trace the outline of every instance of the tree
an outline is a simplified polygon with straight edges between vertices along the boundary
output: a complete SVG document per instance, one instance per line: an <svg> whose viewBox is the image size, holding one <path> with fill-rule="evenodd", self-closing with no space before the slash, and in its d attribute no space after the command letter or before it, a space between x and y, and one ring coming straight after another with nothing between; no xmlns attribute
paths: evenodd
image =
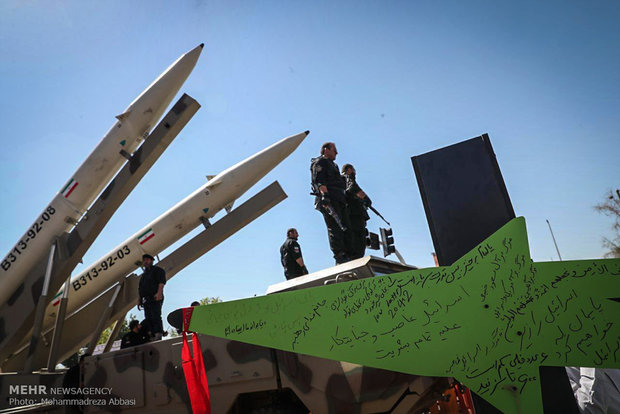
<svg viewBox="0 0 620 414"><path fill-rule="evenodd" d="M205 297L199 301L200 305L206 305L216 303L223 302L221 298L219 297ZM179 332L178 330L174 328L169 328L168 331L169 336L172 338L180 336Z"/></svg>
<svg viewBox="0 0 620 414"><path fill-rule="evenodd" d="M121 327L116 337L111 340L114 341L121 339L123 335L129 332L129 322L133 320L137 319L135 315L130 314L128 319L124 319ZM110 336L115 325L112 325L104 329L97 343L98 345L107 343Z"/></svg>
<svg viewBox="0 0 620 414"><path fill-rule="evenodd" d="M605 257L620 258L620 190L616 189L614 194L610 189L606 195L606 200L598 204L594 207L597 211L607 216L611 216L613 220L612 229L615 234L612 239L604 237L603 240L603 246L609 250L605 255Z"/></svg>
<svg viewBox="0 0 620 414"><path fill-rule="evenodd" d="M200 302L201 305L206 305L210 304L223 302L221 298L219 297L206 297L200 300Z"/></svg>

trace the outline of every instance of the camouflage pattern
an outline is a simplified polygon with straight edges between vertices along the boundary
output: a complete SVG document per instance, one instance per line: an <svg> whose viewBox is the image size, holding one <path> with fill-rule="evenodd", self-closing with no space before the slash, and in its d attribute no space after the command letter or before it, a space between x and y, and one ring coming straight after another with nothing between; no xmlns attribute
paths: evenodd
<svg viewBox="0 0 620 414"><path fill-rule="evenodd" d="M447 379L414 376L261 347L204 335L199 335L209 383L212 413L346 413L354 414L375 413L418 413L434 404L450 386ZM147 413L192 412L183 372L181 356L182 336L97 355L85 358L83 370L84 387L111 388L111 393L105 396L109 404L103 406L92 405L83 408L86 413L117 412ZM303 288L314 285L343 281L405 270L411 268L385 259L367 257L327 269L270 287L271 292ZM11 376L0 376L3 399L8 388L6 379ZM46 412L66 412L66 407L47 407ZM31 381L49 381L46 375L30 376ZM58 374L52 378L62 378L62 374ZM13 376L19 383L22 378Z"/></svg>
<svg viewBox="0 0 620 414"><path fill-rule="evenodd" d="M410 413L416 407L424 407L439 398L442 390L448 387L447 380L408 375L270 349L262 347L200 335L211 396L212 413L242 412L271 407L274 403L274 397L265 399L264 395L277 395L278 391L289 389L306 409L314 413L348 413L355 414L388 412L396 405L395 413ZM192 412L183 373L181 357L182 337L174 338L86 358L84 368L84 387L113 387L112 397L136 401L134 406L116 406L120 411L157 413L172 412ZM87 407L86 412L102 412L101 407ZM397 405L398 400L409 391L417 394L410 394ZM243 404L238 401L241 394L246 396Z"/></svg>
<svg viewBox="0 0 620 414"><path fill-rule="evenodd" d="M165 257L157 264L166 271L167 280L176 275L188 265L246 226L286 198L286 195L277 181L272 183ZM59 359L62 360L79 350L80 346L92 339L94 331L109 305L115 286L112 286L87 306L66 317L63 332L59 342ZM128 312L137 303L139 278L133 274L125 278L121 289L106 323L101 326L109 326ZM5 360L0 359L0 367L3 372L19 371L23 369L29 351L28 344L30 338L26 338ZM53 336L53 328L41 333L41 342L32 357L34 367L42 367L46 365Z"/></svg>
<svg viewBox="0 0 620 414"><path fill-rule="evenodd" d="M420 377L271 349L204 335L200 335L211 397L211 406L214 413L280 412L346 413L357 414L382 412L413 413L429 406L441 397L443 391L449 387L448 379ZM85 366L85 386L108 386L124 384L118 395L129 399L133 395L145 396L137 399L135 408L127 407L123 410L156 412L179 411L191 412L182 368L181 353L182 338L179 337L87 358ZM333 282L338 275L352 273L358 278L406 270L411 268L388 260L371 257L361 259L295 279L269 289L274 292ZM99 408L89 407L86 412L99 412Z"/></svg>
<svg viewBox="0 0 620 414"><path fill-rule="evenodd" d="M44 373L22 374L18 373L0 374L0 411L4 410L13 409L17 407L30 406L34 409L41 404L42 399L50 396L49 390L52 388L61 387L64 377L64 372L59 373ZM9 400L13 398L17 399L18 403ZM13 387L19 387L17 390ZM63 412L59 410L56 412Z"/></svg>
<svg viewBox="0 0 620 414"><path fill-rule="evenodd" d="M289 403L289 411L281 406L282 412L349 413L355 414L387 412L396 405L395 413L410 413L416 407L428 405L440 396L440 391L434 391L433 384L439 390L447 384L440 380L418 377L269 349L262 347L200 335L211 395L212 413L244 413L263 408L268 409L277 403L274 399L279 390L290 390L297 400L296 405ZM135 347L85 358L83 371L84 387L111 388L111 394L105 395L108 405L85 407L85 413L117 412L192 413L182 368L181 353L182 337L176 337ZM9 385L44 384L53 387L61 387L64 373L50 374L10 374L0 375L1 402L0 409L8 408ZM64 412L66 407L47 407L46 412ZM409 394L397 405L398 400L409 390L418 394ZM240 394L246 395L241 404ZM298 410L305 406L305 411Z"/></svg>

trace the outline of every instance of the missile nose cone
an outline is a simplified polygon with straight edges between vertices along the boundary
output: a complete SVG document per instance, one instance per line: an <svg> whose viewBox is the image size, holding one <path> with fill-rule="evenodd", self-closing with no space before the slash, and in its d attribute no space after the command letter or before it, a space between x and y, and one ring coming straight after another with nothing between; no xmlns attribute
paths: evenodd
<svg viewBox="0 0 620 414"><path fill-rule="evenodd" d="M204 47L204 43L201 43L201 44L197 46L185 54L184 57L191 57L194 59L192 60L197 60L201 53Z"/></svg>
<svg viewBox="0 0 620 414"><path fill-rule="evenodd" d="M304 132L306 136L309 135L310 131L308 130L307 130Z"/></svg>
<svg viewBox="0 0 620 414"><path fill-rule="evenodd" d="M256 183L270 171L293 152L308 135L304 132L284 138L231 167L222 172L208 182L207 186L214 187L219 185L224 182L229 182L226 186L231 190L226 196L229 201L235 200Z"/></svg>

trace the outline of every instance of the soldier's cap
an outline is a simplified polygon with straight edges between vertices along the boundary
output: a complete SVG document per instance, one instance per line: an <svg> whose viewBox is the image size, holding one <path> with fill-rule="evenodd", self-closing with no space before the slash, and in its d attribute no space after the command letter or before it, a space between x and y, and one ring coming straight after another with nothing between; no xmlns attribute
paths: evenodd
<svg viewBox="0 0 620 414"><path fill-rule="evenodd" d="M138 320L131 320L129 324L129 329L132 330L137 326L138 326L139 322Z"/></svg>
<svg viewBox="0 0 620 414"><path fill-rule="evenodd" d="M148 254L143 254L142 259L148 259L155 260L154 257Z"/></svg>

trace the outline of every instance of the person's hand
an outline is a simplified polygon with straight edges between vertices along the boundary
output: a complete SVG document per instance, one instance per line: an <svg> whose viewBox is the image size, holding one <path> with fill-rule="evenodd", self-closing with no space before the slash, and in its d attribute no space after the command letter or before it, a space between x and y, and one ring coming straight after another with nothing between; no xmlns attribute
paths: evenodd
<svg viewBox="0 0 620 414"><path fill-rule="evenodd" d="M163 300L163 293L157 292L154 297L156 301L159 301Z"/></svg>
<svg viewBox="0 0 620 414"><path fill-rule="evenodd" d="M324 193L321 195L321 199L320 204L324 207L328 206L329 205L331 201L328 194Z"/></svg>

